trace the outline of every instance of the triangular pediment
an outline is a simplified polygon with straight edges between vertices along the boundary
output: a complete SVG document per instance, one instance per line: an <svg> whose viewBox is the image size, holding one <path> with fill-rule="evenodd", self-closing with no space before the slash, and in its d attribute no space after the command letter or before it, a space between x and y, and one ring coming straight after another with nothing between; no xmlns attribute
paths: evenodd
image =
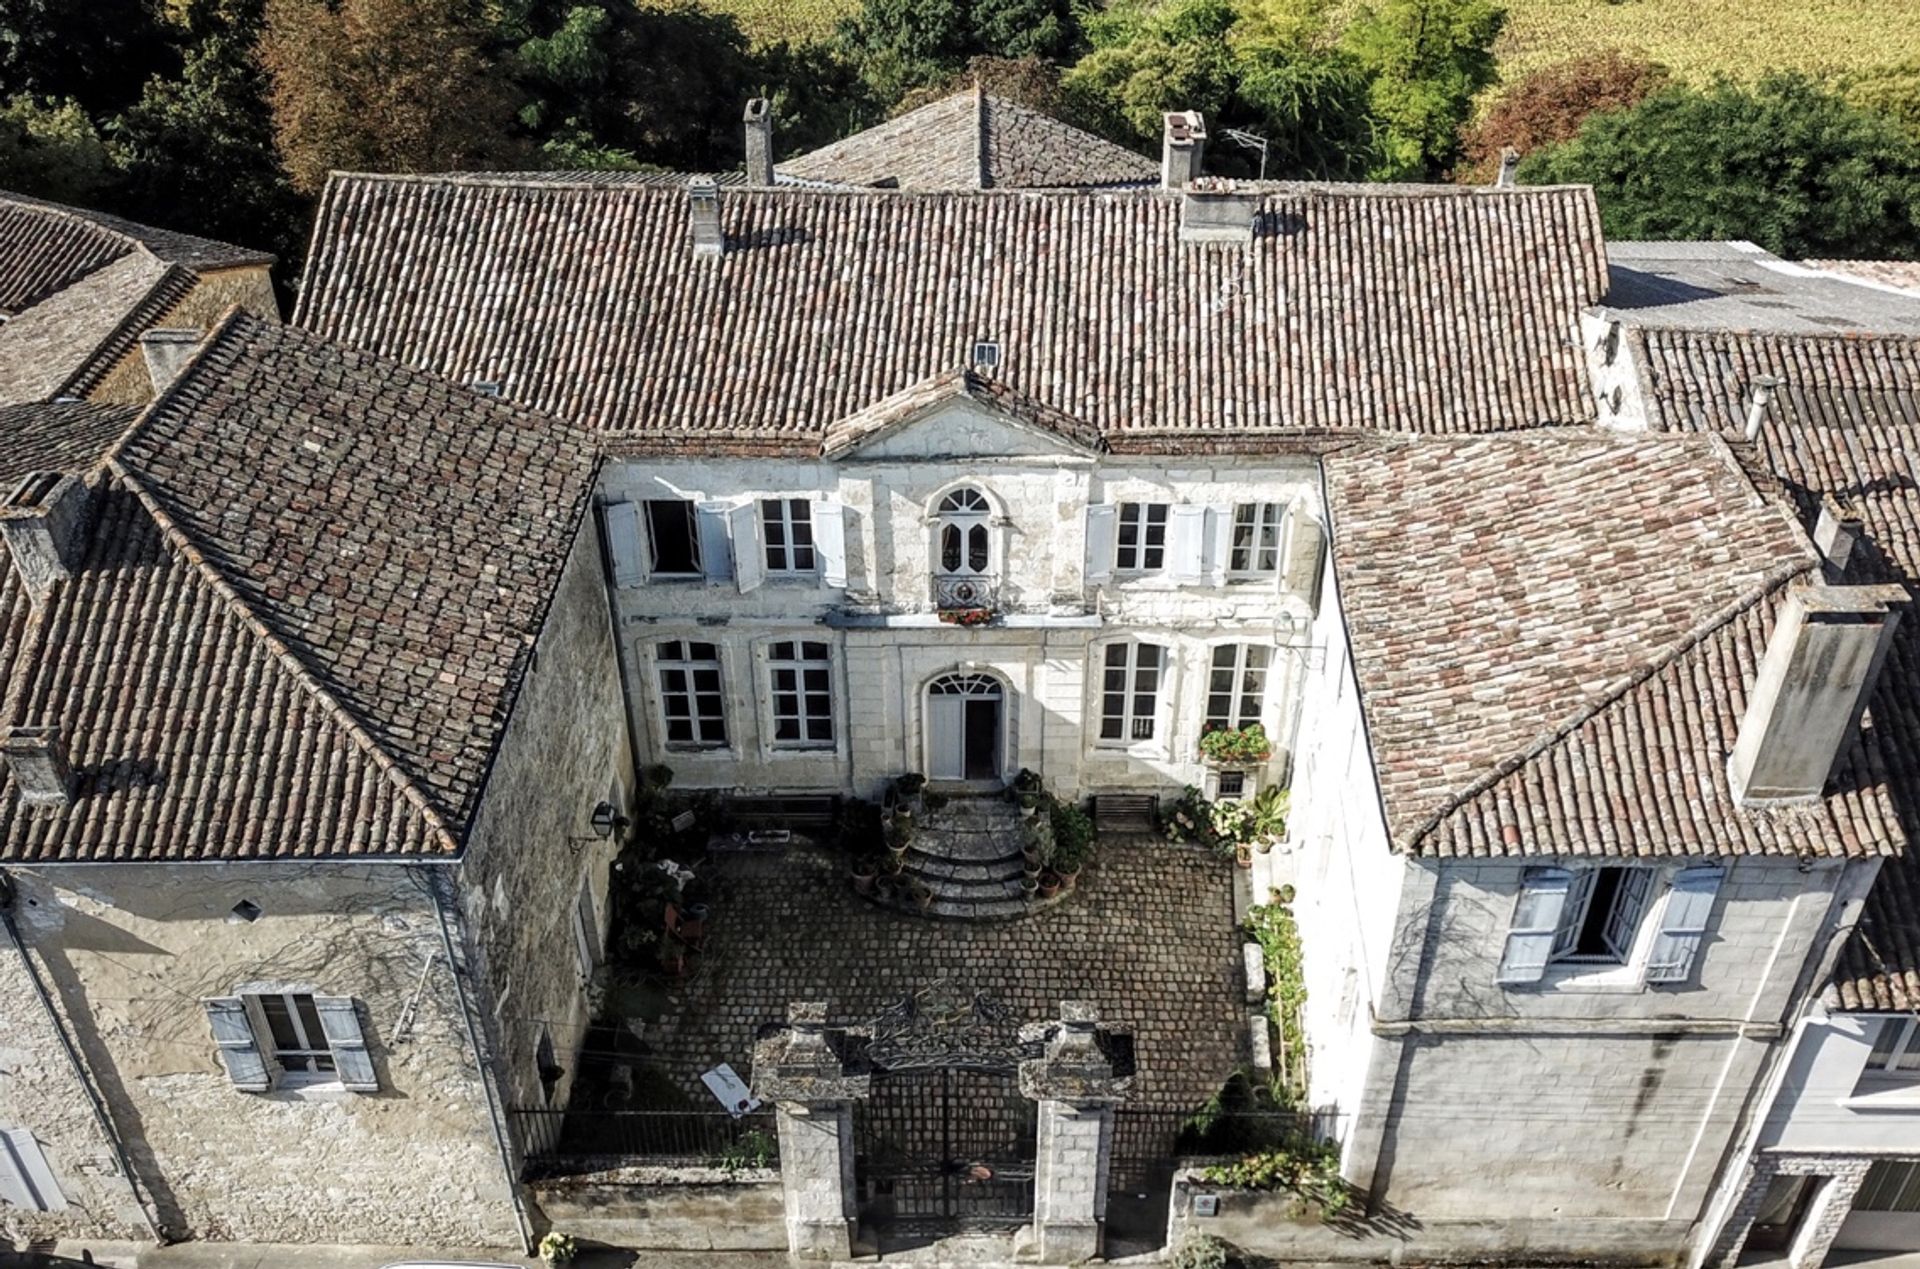
<svg viewBox="0 0 1920 1269"><path fill-rule="evenodd" d="M949 372L912 386L828 427L821 452L835 459L902 460L1091 456L1102 448L1098 432L1089 425L1042 404L1007 386L968 372Z"/></svg>

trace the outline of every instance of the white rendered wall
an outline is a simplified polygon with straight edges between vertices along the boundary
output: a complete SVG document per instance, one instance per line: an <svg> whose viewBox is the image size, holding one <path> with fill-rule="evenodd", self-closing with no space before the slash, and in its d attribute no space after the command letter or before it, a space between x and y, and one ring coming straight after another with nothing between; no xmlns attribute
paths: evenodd
<svg viewBox="0 0 1920 1269"><path fill-rule="evenodd" d="M1920 1081L1861 1081L1882 1016L1816 1011L1804 1023L1758 1142L1762 1149L1799 1152L1920 1154ZM1903 1016L1891 1015L1894 1026L1905 1020Z"/></svg>

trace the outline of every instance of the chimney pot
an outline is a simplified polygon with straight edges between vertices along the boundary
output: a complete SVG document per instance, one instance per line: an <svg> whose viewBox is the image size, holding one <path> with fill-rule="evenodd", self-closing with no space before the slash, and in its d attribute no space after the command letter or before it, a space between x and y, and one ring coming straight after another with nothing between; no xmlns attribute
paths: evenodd
<svg viewBox="0 0 1920 1269"><path fill-rule="evenodd" d="M197 328L155 328L145 332L138 338L150 377L153 394L158 396L174 381L205 337L205 331Z"/></svg>
<svg viewBox="0 0 1920 1269"><path fill-rule="evenodd" d="M747 101L743 118L745 137L745 170L747 183L752 186L771 186L775 184L772 129L771 103L767 98L757 97Z"/></svg>
<svg viewBox="0 0 1920 1269"><path fill-rule="evenodd" d="M1814 543L1822 555L1829 580L1836 581L1844 574L1854 548L1864 529L1864 522L1860 516L1831 497L1822 500L1813 535Z"/></svg>
<svg viewBox="0 0 1920 1269"><path fill-rule="evenodd" d="M11 769L20 803L27 806L66 806L72 803L72 779L60 730L57 726L37 727L18 726L11 729L4 744L4 754Z"/></svg>
<svg viewBox="0 0 1920 1269"><path fill-rule="evenodd" d="M720 224L720 208L719 187L711 177L693 177L688 182L688 201L694 252L698 255L721 255L724 250L724 238Z"/></svg>
<svg viewBox="0 0 1920 1269"><path fill-rule="evenodd" d="M1181 190L1201 174L1204 149L1207 137L1203 114L1196 110L1164 113L1162 188L1168 190Z"/></svg>
<svg viewBox="0 0 1920 1269"><path fill-rule="evenodd" d="M1874 687L1908 596L1902 585L1838 586L1812 585L1789 591L1761 662L1728 766L1729 781L1736 800L1744 806L1815 801L1821 796L1830 777L1845 756Z"/></svg>
<svg viewBox="0 0 1920 1269"><path fill-rule="evenodd" d="M1520 161L1520 152L1509 144L1501 149L1500 163L1496 183L1496 188L1512 188L1515 184L1515 174Z"/></svg>
<svg viewBox="0 0 1920 1269"><path fill-rule="evenodd" d="M85 553L92 495L85 482L75 475L55 472L36 472L25 477L0 506L0 539L4 539L15 568L34 606L45 601L57 581L75 574Z"/></svg>

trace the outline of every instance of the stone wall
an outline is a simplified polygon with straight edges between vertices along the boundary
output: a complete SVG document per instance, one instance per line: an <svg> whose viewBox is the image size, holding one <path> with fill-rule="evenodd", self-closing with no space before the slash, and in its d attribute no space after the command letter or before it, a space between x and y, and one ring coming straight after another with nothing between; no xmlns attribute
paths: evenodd
<svg viewBox="0 0 1920 1269"><path fill-rule="evenodd" d="M566 1075L552 1091L552 1105L564 1106L587 1017L586 985L594 967L582 962L581 922L589 954L597 958L605 944L609 865L620 842L596 837L590 823L595 806L605 800L630 817L633 776L619 676L608 619L597 530L589 517L574 545L496 760L459 872L460 901L468 932L478 945L485 1019L505 1099L511 1106L540 1107L548 1103L535 1058L544 1026Z"/></svg>
<svg viewBox="0 0 1920 1269"><path fill-rule="evenodd" d="M587 1243L640 1251L784 1252L788 1245L779 1173L753 1169L731 1174L714 1169L636 1169L532 1182L528 1188L545 1223L555 1230Z"/></svg>
<svg viewBox="0 0 1920 1269"><path fill-rule="evenodd" d="M210 331L231 307L238 306L259 317L278 321L280 314L267 266L212 271L201 275L190 292L151 325L155 328L194 328ZM111 368L89 396L100 403L143 404L154 396L143 350L135 343Z"/></svg>
<svg viewBox="0 0 1920 1269"><path fill-rule="evenodd" d="M105 1103L163 1231L171 1237L285 1243L508 1245L515 1241L513 1213L423 867L251 862L236 864L32 867L15 870L21 932ZM44 1023L35 1024L22 976L6 972L4 1004L9 1049L28 1041L0 1078L0 1123L29 1128L45 1140L58 1183L78 1205L61 1220L9 1213L28 1233L145 1236L110 1170L110 1156ZM217 1056L202 998L276 990L352 997L380 1085L378 1092L348 1093L336 1085L255 1093L235 1088ZM261 908L252 922L231 917L243 899Z"/></svg>
<svg viewBox="0 0 1920 1269"><path fill-rule="evenodd" d="M1876 1158L1868 1156L1763 1152L1752 1157L1746 1170L1744 1187L1706 1253L1705 1264L1729 1268L1737 1262L1764 1204L1771 1185L1778 1176L1811 1176L1825 1178L1804 1215L1786 1256L1792 1269L1818 1269L1851 1213L1852 1202Z"/></svg>

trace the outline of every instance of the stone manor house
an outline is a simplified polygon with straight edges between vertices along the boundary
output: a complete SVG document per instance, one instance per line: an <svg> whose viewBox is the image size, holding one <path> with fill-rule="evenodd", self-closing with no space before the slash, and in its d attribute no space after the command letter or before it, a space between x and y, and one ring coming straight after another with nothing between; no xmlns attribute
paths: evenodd
<svg viewBox="0 0 1920 1269"><path fill-rule="evenodd" d="M72 442L72 403L48 388L0 443L10 568L0 602L8 770L0 811L9 956L0 963L0 1209L18 1235L519 1245L549 1219L512 1106L567 1106L607 926L608 869L643 766L728 798L874 797L911 771L966 805L1030 770L1056 795L1112 807L1291 790L1287 839L1246 874L1255 900L1290 885L1305 956L1308 1093L1361 1214L1322 1228L1182 1170L1147 1199L1167 1225L1294 1259L1549 1257L1716 1265L1771 1244L1802 1269L1838 1245L1920 1247L1918 892L1906 854L1920 795L1915 628L1905 617L1920 530L1920 296L1725 244L1605 244L1588 189L1229 184L1204 177L1205 120L1170 114L1158 175L974 93L778 166L764 106L749 106L746 178L335 175L326 191L291 326L242 313L141 339L154 399ZM875 1219L851 1123L870 1089L825 978L727 1059L779 1110L773 1244L820 1259L851 1255ZM1022 1249L1049 1262L1099 1254L1111 1219L1105 1169L1130 1092L1122 1050L1146 1069L1168 1049L1104 1001L1036 1005L1020 1087L1041 1106ZM630 1242L673 1247L699 1215L744 1229L746 1198L707 1179L677 1190L674 1229L659 1185L614 1192ZM919 920L1053 921L1010 894L955 891ZM1204 762L1201 735L1258 722L1275 742L1265 761ZM1199 969L1177 989L1246 1015L1237 962ZM933 135L969 139L931 164Z"/></svg>

